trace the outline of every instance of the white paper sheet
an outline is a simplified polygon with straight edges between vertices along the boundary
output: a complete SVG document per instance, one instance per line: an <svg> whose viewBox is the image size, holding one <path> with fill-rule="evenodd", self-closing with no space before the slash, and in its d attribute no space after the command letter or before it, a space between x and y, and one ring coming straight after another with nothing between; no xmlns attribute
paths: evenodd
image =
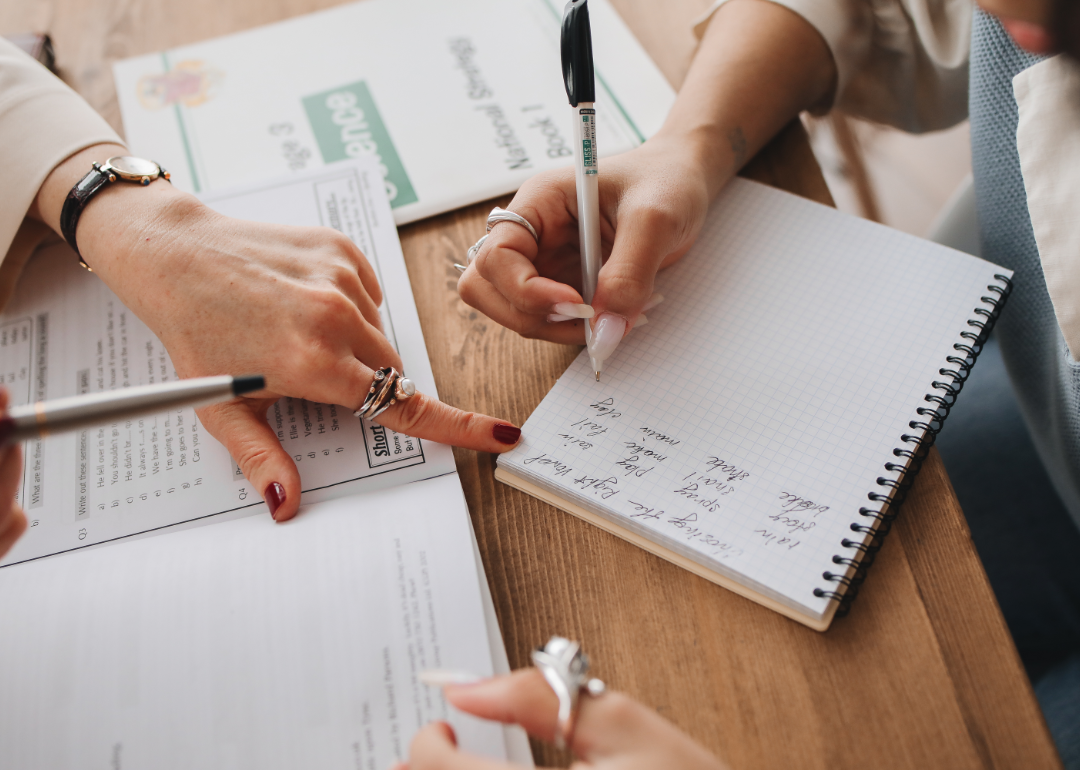
<svg viewBox="0 0 1080 770"><path fill-rule="evenodd" d="M431 719L450 720L464 749L504 760L507 755L501 726L464 716L447 707L438 691L422 686L415 677L424 668L456 668L492 675L492 660L468 515L456 474L309 506L284 526L260 516L98 548L0 570L0 767L39 770L126 768L264 770L304 768L382 770L405 754L414 730Z"/></svg>
<svg viewBox="0 0 1080 770"><path fill-rule="evenodd" d="M220 38L117 63L114 72L126 136L133 153L156 159L169 169L177 186L196 192L213 190L370 153L378 156L398 223L404 223L513 191L536 172L573 162L572 117L563 86L559 46L562 3L553 0L366 0ZM598 145L601 158L631 149L658 130L675 98L673 90L606 0L593 0L590 4L597 76Z"/></svg>
<svg viewBox="0 0 1080 770"><path fill-rule="evenodd" d="M224 448L205 431L190 408L25 444L25 476L19 497L32 524L0 566L185 523L242 516L266 511L260 491L252 489ZM174 379L176 375L163 345L94 275L81 268L65 244L37 255L25 270L11 304L0 318L0 373L14 404ZM207 197L208 204L230 215L285 224L334 226L351 236L375 266L384 291L383 324L401 354L406 371L424 393L437 393L395 228L374 161L366 158ZM454 472L455 467L449 447L408 437L355 418L347 408L283 399L269 411L269 421L300 467L305 503Z"/></svg>

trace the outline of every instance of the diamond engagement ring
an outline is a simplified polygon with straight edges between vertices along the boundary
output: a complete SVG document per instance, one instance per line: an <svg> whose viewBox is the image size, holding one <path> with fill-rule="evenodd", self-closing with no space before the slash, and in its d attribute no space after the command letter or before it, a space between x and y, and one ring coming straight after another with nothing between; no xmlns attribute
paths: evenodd
<svg viewBox="0 0 1080 770"><path fill-rule="evenodd" d="M361 407L354 412L354 416L370 421L398 402L406 400L416 394L416 386L411 380L406 378L393 367L384 367L374 372L372 383Z"/></svg>
<svg viewBox="0 0 1080 770"><path fill-rule="evenodd" d="M532 660L556 695L559 705L555 731L555 746L560 749L566 749L572 741L578 715L581 691L596 698L605 692L606 686L601 680L587 677L589 666L588 658L581 650L580 643L554 635L545 646L532 651Z"/></svg>
<svg viewBox="0 0 1080 770"><path fill-rule="evenodd" d="M511 222L525 227L538 244L539 238L537 232L530 222L523 217L516 213L499 207L494 207L487 219L486 230L489 234L496 223L503 222ZM473 246L468 249L466 265L454 264L461 273L465 271L475 258L487 237L485 233Z"/></svg>

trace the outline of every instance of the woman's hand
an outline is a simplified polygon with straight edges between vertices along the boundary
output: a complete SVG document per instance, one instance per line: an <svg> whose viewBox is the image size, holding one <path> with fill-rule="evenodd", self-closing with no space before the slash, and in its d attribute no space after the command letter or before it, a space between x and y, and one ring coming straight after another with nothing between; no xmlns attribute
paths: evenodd
<svg viewBox="0 0 1080 770"><path fill-rule="evenodd" d="M251 397L203 408L197 413L207 430L224 444L245 475L263 495L278 522L291 518L300 504L300 480L297 468L266 421L266 410L282 395L357 408L363 403L375 370L388 365L402 369L401 359L383 334L378 308L383 299L374 271L358 248L344 235L332 229L281 226L242 221L222 216L162 180L145 187L118 182L103 190L85 207L76 232L81 253L92 269L163 342L180 377L226 374L263 374L268 388ZM504 452L516 444L521 431L503 421L457 410L420 393L388 409L377 421L387 427L414 436L488 452ZM37 214L55 228L64 195L94 162L126 152L121 146L96 146L71 157L56 169L39 192Z"/></svg>
<svg viewBox="0 0 1080 770"><path fill-rule="evenodd" d="M669 141L660 135L635 150L604 161L599 175L601 236L605 259L592 305L598 329L607 313L628 332L652 298L656 272L686 254L702 226L710 199L708 180L689 142ZM494 227L470 267L460 278L459 291L464 301L524 336L580 345L584 340L583 321L558 318L573 312L591 315L587 309L574 310L583 304L580 254L578 247L578 215L574 170L570 168L538 175L524 184L508 207L536 227L539 243L522 226L503 222Z"/></svg>
<svg viewBox="0 0 1080 770"><path fill-rule="evenodd" d="M605 359L651 301L656 271L685 255L700 230L710 202L749 158L802 110L826 106L835 87L836 69L826 42L809 22L785 7L762 0L732 0L715 11L676 100L660 132L632 152L599 161L599 184L602 243L606 258L591 309L582 305L575 180L572 168L536 176L523 186L508 208L531 222L541 239L538 246L523 227L510 223L497 224L458 285L463 299L493 319L526 336L579 345L584 341L583 321L565 319L568 314L590 319L594 331L593 352Z"/></svg>
<svg viewBox="0 0 1080 770"><path fill-rule="evenodd" d="M598 697L582 696L578 718L570 748L580 760L574 767L604 770L657 770L661 768L678 768L682 770L726 770L726 765L651 709L621 693L608 692ZM451 685L444 689L445 696L456 708L482 718L521 725L531 735L548 741L553 740L558 703L553 691L535 668L469 685ZM408 763L399 765L396 770L510 770L515 766L458 752L452 728L440 721L422 728L412 741Z"/></svg>
<svg viewBox="0 0 1080 770"><path fill-rule="evenodd" d="M15 500L22 474L22 452L18 443L0 448L0 559L6 554L27 528L27 520L21 507ZM9 395L6 389L0 387L0 412L5 412L9 402ZM2 418L0 418L0 434L5 430Z"/></svg>

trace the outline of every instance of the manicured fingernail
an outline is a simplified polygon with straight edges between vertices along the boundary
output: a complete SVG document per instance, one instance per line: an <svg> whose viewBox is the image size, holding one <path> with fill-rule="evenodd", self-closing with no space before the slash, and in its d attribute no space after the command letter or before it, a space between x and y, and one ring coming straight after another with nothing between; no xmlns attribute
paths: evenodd
<svg viewBox="0 0 1080 770"><path fill-rule="evenodd" d="M625 334L627 322L624 317L611 313L604 312L599 316L593 329L591 344L589 348L590 355L595 359L602 362L609 358L614 351Z"/></svg>
<svg viewBox="0 0 1080 770"><path fill-rule="evenodd" d="M273 482L266 487L264 494L264 498L269 508L272 517L276 520L276 512L279 508L286 500L286 493L282 485L277 482Z"/></svg>
<svg viewBox="0 0 1080 770"><path fill-rule="evenodd" d="M642 312L649 310L663 302L665 298L661 293L653 293L642 309Z"/></svg>
<svg viewBox="0 0 1080 770"><path fill-rule="evenodd" d="M647 325L648 321L647 317L642 313L637 318L634 323L632 328L636 328L640 326Z"/></svg>
<svg viewBox="0 0 1080 770"><path fill-rule="evenodd" d="M564 315L573 318L592 318L595 312L591 305L566 302L555 303L552 309L553 314Z"/></svg>
<svg viewBox="0 0 1080 770"><path fill-rule="evenodd" d="M443 669L423 670L418 675L419 681L426 686L435 687L441 687L449 685L461 685L472 684L481 681L482 677L467 671Z"/></svg>
<svg viewBox="0 0 1080 770"><path fill-rule="evenodd" d="M551 314L547 316L547 321L550 323L557 323L566 321L571 320L578 320L576 317L567 315L555 314Z"/></svg>
<svg viewBox="0 0 1080 770"><path fill-rule="evenodd" d="M494 438L501 443L509 445L516 444L521 436L521 431L518 427L507 424L495 424L492 429L492 433Z"/></svg>
<svg viewBox="0 0 1080 770"><path fill-rule="evenodd" d="M6 446L8 437L12 435L16 427L14 419L6 416L0 419L0 447Z"/></svg>

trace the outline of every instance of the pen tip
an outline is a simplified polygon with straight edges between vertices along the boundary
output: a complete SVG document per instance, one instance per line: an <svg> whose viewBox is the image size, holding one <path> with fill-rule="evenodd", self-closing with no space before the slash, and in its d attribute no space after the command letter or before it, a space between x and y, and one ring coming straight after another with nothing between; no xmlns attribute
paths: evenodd
<svg viewBox="0 0 1080 770"><path fill-rule="evenodd" d="M600 380L600 374L597 370L597 372L595 372L595 376L596 382L599 382Z"/></svg>

